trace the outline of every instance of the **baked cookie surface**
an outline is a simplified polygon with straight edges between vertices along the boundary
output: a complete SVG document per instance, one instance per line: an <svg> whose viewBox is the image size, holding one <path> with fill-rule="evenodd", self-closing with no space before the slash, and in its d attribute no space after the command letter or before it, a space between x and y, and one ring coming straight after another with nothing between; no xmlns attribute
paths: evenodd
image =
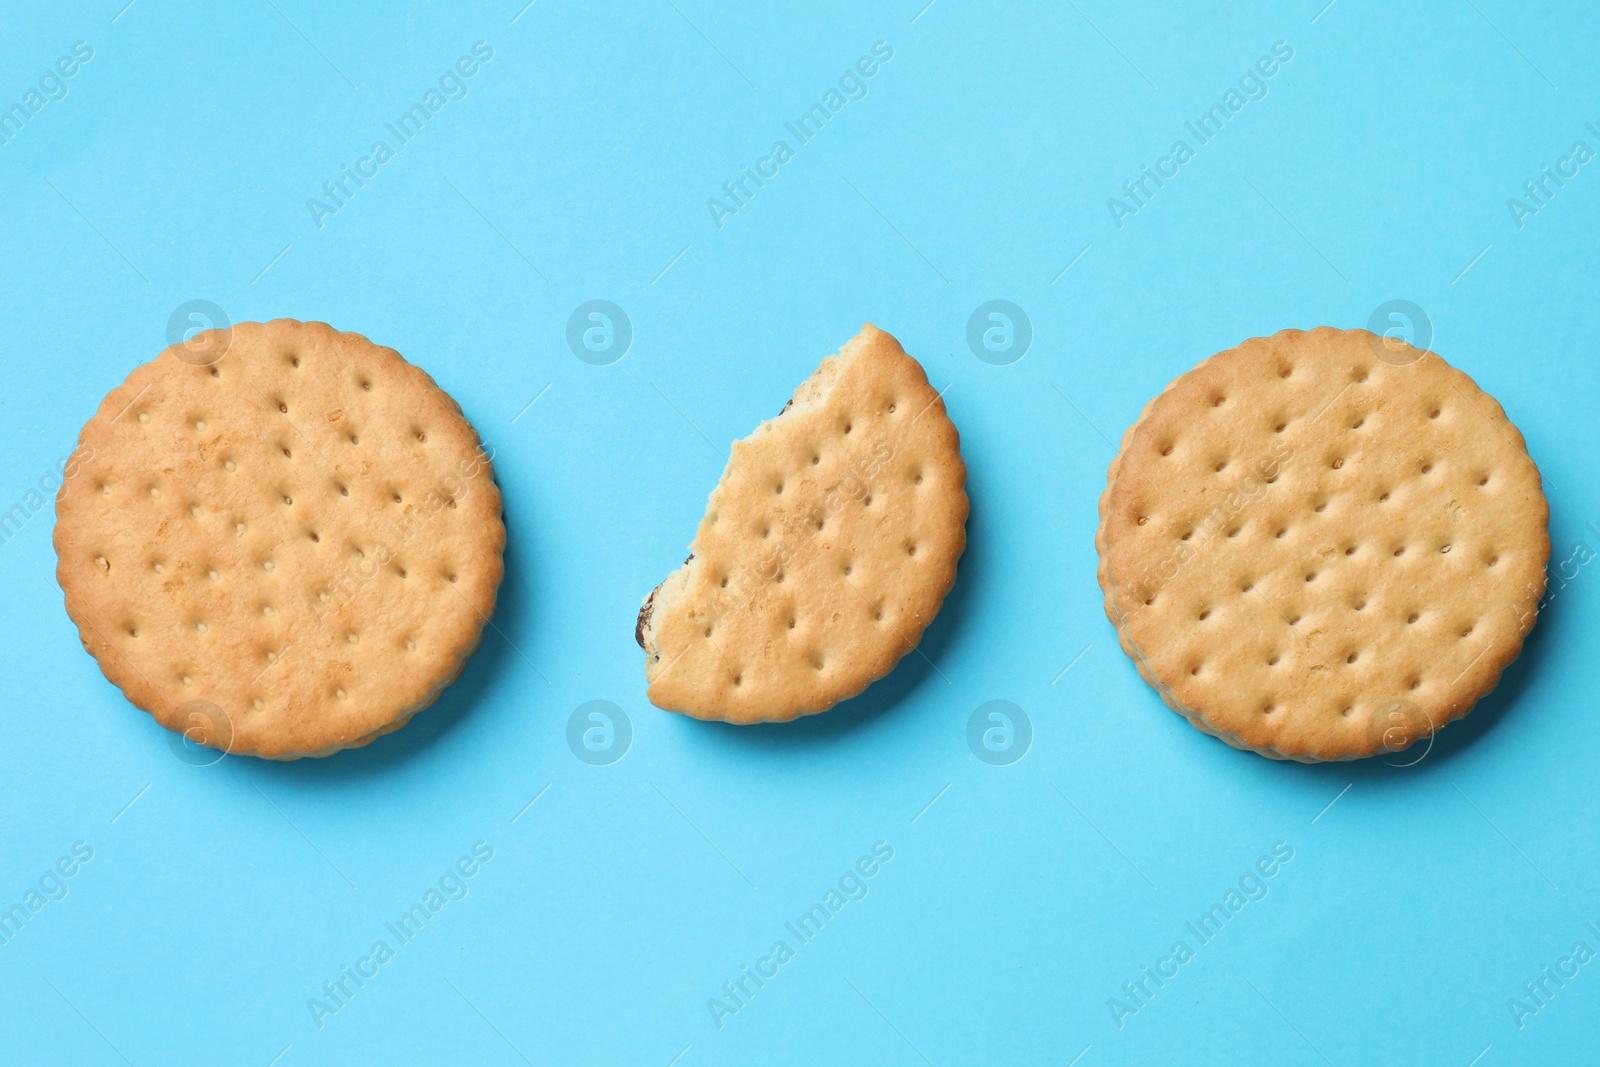
<svg viewBox="0 0 1600 1067"><path fill-rule="evenodd" d="M1347 759L1400 750L1470 711L1519 652L1535 617L1549 555L1548 506L1522 436L1497 402L1439 356L1364 332L1320 328L1253 339L1208 359L1170 384L1130 427L1108 472L1096 540L1105 608L1124 650L1166 703L1207 733L1267 756L1307 761Z"/></svg>
<svg viewBox="0 0 1600 1067"><path fill-rule="evenodd" d="M889 672L917 644L954 581L969 508L958 434L922 368L893 337L869 324L798 388L782 413L733 446L726 470L712 493L685 564L645 598L635 636L645 651L649 699L663 709L736 723L782 721L828 709Z"/></svg>
<svg viewBox="0 0 1600 1067"><path fill-rule="evenodd" d="M54 540L68 614L107 678L162 725L196 742L234 753L281 759L327 755L399 728L454 680L480 639L503 575L501 497L478 436L453 399L396 352L322 324L277 319L204 334L137 368L107 396L80 436L81 461L59 490Z"/></svg>

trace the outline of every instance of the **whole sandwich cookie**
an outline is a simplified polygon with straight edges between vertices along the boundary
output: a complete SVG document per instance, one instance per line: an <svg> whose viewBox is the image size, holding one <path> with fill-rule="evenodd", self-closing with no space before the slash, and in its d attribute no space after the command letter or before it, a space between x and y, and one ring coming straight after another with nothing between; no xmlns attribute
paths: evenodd
<svg viewBox="0 0 1600 1067"><path fill-rule="evenodd" d="M918 642L954 581L969 508L958 434L923 369L893 337L869 324L798 388L780 415L733 445L726 470L712 493L685 564L648 595L638 617L635 636L645 652L649 700L663 709L740 724L785 720L826 710L888 673Z"/></svg>
<svg viewBox="0 0 1600 1067"><path fill-rule="evenodd" d="M1469 712L1520 651L1545 587L1548 511L1538 471L1500 405L1437 355L1365 332L1320 328L1256 338L1210 358L1169 384L1128 431L1108 473L1096 541L1106 612L1139 672L1174 710L1235 747L1303 762L1349 759L1400 750Z"/></svg>
<svg viewBox="0 0 1600 1067"><path fill-rule="evenodd" d="M457 677L492 613L503 572L501 498L477 434L451 398L399 353L320 323L277 320L204 333L137 368L107 396L80 437L80 460L59 491L54 539L67 610L106 677L168 730L227 752L279 759L328 755L400 728Z"/></svg>

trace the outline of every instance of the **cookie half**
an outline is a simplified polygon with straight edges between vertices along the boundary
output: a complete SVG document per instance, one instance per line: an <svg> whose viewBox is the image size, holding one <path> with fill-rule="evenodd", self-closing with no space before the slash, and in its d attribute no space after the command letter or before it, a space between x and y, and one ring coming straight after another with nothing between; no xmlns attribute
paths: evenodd
<svg viewBox="0 0 1600 1067"><path fill-rule="evenodd" d="M1253 339L1210 358L1169 384L1130 428L1109 471L1096 540L1105 608L1123 648L1164 701L1204 731L1262 755L1305 761L1352 759L1402 749L1470 711L1519 652L1535 618L1549 557L1548 506L1522 436L1496 401L1437 355L1368 333L1321 328Z"/></svg>
<svg viewBox="0 0 1600 1067"><path fill-rule="evenodd" d="M422 371L393 351L321 323L278 320L207 332L135 369L105 400L81 433L77 463L59 490L54 540L67 611L107 678L166 728L226 752L280 759L327 755L399 728L454 680L482 636L503 574L501 499L487 454L457 404Z"/></svg>
<svg viewBox="0 0 1600 1067"><path fill-rule="evenodd" d="M954 581L969 508L957 430L919 363L892 337L869 324L797 389L782 413L733 446L726 470L712 493L685 564L648 595L637 619L636 638L645 651L649 700L663 709L741 724L785 720L826 710L886 674L917 644Z"/></svg>

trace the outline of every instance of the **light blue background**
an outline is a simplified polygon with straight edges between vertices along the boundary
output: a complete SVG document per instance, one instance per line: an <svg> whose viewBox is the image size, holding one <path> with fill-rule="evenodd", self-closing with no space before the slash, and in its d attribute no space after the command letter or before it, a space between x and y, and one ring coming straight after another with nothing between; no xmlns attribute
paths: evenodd
<svg viewBox="0 0 1600 1067"><path fill-rule="evenodd" d="M1151 394L1207 354L1283 326L1363 326L1383 301L1407 298L1427 310L1437 349L1505 403L1547 479L1555 563L1600 547L1595 406L1600 164L1590 164L1519 231L1505 202L1600 122L1596 12L1580 2L1043 3L741 4L701 0L368 3L9 3L0 18L0 105L10 106L78 39L95 57L0 153L0 323L4 323L0 509L11 507L64 457L103 394L162 347L173 308L202 297L242 319L320 318L397 348L457 397L495 453L511 537L497 626L444 699L399 734L325 761L188 763L100 676L61 609L46 509L1 548L0 903L14 903L78 840L95 856L0 954L0 1060L81 1064L607 1063L744 1064L1552 1063L1593 1056L1600 961L1517 1028L1506 1002L1600 924L1594 563L1557 593L1502 687L1415 766L1277 764L1229 749L1166 711L1115 645L1094 578L1095 507L1115 441ZM642 595L680 562L730 441L747 433L866 319L892 331L923 362L961 431L974 507L958 584L920 650L863 696L820 719L739 730L662 713L646 703L633 619ZM1256 100L1119 231L1105 205L1279 40L1295 52ZM895 55L850 105L719 230L705 204L880 39ZM495 58L320 230L304 204L480 39ZM720 1031L705 1005L878 840L895 858ZM319 1031L306 1004L480 839L495 859ZM1106 1005L1278 841L1295 850L1269 887L1119 1030ZM967 315L994 297L1025 307L1037 336L1020 363L991 367L966 349ZM597 297L626 308L636 339L619 363L592 367L566 349L568 313ZM993 698L1022 706L1035 734L1021 762L991 767L967 749L967 716ZM565 744L567 716L594 698L624 707L635 737L619 763L586 765Z"/></svg>

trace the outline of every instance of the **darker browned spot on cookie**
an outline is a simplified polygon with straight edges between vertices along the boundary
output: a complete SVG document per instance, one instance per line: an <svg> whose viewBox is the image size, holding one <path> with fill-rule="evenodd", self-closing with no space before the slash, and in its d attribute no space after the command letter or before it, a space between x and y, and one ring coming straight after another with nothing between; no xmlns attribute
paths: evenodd
<svg viewBox="0 0 1600 1067"><path fill-rule="evenodd" d="M654 608L654 600L661 587L659 584L649 595L640 610L637 617L635 638L642 650L645 646L643 634L651 619ZM694 554L690 553L684 562L685 566L694 558Z"/></svg>
<svg viewBox="0 0 1600 1067"><path fill-rule="evenodd" d="M643 633L650 620L653 612L655 597L660 588L659 584L649 595L639 611L637 618L635 636L637 644L643 649L645 645Z"/></svg>

